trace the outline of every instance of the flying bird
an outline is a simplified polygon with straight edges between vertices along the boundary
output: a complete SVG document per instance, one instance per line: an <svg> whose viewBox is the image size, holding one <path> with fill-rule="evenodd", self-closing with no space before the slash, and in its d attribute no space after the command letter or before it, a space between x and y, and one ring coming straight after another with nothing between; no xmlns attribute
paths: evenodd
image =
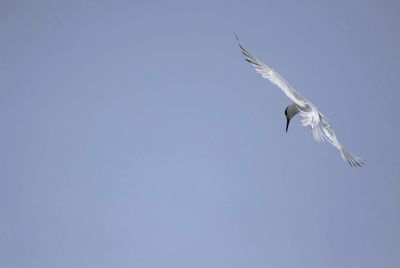
<svg viewBox="0 0 400 268"><path fill-rule="evenodd" d="M259 60L243 47L237 35L235 35L239 46L245 58L245 60L249 62L261 76L267 79L282 90L285 95L293 102L291 105L287 106L284 112L286 117L286 132L287 132L291 119L297 114L302 117L301 121L302 125L310 127L314 138L318 142L326 140L327 141L340 151L342 158L349 163L350 166L356 166L360 167L364 164L362 160L345 149L339 142L327 118L320 112L318 110L316 106L306 99L287 82L274 70Z"/></svg>

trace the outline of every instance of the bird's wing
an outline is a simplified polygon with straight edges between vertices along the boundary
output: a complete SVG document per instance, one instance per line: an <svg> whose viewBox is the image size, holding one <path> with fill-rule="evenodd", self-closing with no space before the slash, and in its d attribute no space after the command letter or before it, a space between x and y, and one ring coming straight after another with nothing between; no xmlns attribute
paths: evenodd
<svg viewBox="0 0 400 268"><path fill-rule="evenodd" d="M320 117L320 126L325 139L329 142L340 151L342 158L346 161L352 166L357 166L362 167L360 166L364 165L363 161L358 157L352 154L343 147L338 141L334 132L327 119L323 114L319 113Z"/></svg>
<svg viewBox="0 0 400 268"><path fill-rule="evenodd" d="M296 104L301 107L305 107L307 105L307 101L286 81L275 71L259 60L241 45L239 38L236 35L237 41L238 39L238 44L241 49L244 56L245 56L245 60L252 64L256 71L262 75L265 78L271 81L275 85L276 85Z"/></svg>

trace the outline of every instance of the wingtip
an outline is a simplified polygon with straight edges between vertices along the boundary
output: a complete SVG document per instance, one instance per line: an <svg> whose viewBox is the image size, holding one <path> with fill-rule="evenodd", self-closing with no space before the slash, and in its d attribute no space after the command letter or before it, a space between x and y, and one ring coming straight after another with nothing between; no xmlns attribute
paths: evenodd
<svg viewBox="0 0 400 268"><path fill-rule="evenodd" d="M234 32L234 35L237 41L240 43L240 40L237 34Z"/></svg>
<svg viewBox="0 0 400 268"><path fill-rule="evenodd" d="M342 147L341 150L342 158L346 161L347 161L350 166L353 167L361 167L365 165L365 163L358 157L352 154Z"/></svg>

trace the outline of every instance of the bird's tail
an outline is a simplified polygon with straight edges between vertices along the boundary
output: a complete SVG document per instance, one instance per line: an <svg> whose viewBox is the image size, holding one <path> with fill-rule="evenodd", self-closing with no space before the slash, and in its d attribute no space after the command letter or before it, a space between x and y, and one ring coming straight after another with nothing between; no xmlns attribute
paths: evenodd
<svg viewBox="0 0 400 268"><path fill-rule="evenodd" d="M319 125L315 125L314 127L311 127L312 132L313 136L314 139L318 142L324 141L324 136L322 131Z"/></svg>
<svg viewBox="0 0 400 268"><path fill-rule="evenodd" d="M360 167L365 164L364 163L360 158L352 154L348 151L342 146L340 148L341 155L343 159L344 160L348 162L352 167L356 166Z"/></svg>

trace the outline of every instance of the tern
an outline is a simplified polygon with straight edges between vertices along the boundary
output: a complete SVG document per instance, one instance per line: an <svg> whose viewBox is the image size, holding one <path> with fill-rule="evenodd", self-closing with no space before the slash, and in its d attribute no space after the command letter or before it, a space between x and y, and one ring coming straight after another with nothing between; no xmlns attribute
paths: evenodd
<svg viewBox="0 0 400 268"><path fill-rule="evenodd" d="M291 119L298 114L302 117L301 121L302 125L310 127L314 138L318 142L326 140L340 151L342 159L348 162L350 166L354 167L356 166L360 167L364 164L362 160L345 149L339 142L326 116L319 112L316 106L306 99L287 82L274 70L259 60L248 51L242 45L237 35L235 34L239 46L245 58L245 60L249 62L261 76L267 79L282 90L285 95L293 102L291 105L287 106L284 112L286 117L286 132L287 132Z"/></svg>

